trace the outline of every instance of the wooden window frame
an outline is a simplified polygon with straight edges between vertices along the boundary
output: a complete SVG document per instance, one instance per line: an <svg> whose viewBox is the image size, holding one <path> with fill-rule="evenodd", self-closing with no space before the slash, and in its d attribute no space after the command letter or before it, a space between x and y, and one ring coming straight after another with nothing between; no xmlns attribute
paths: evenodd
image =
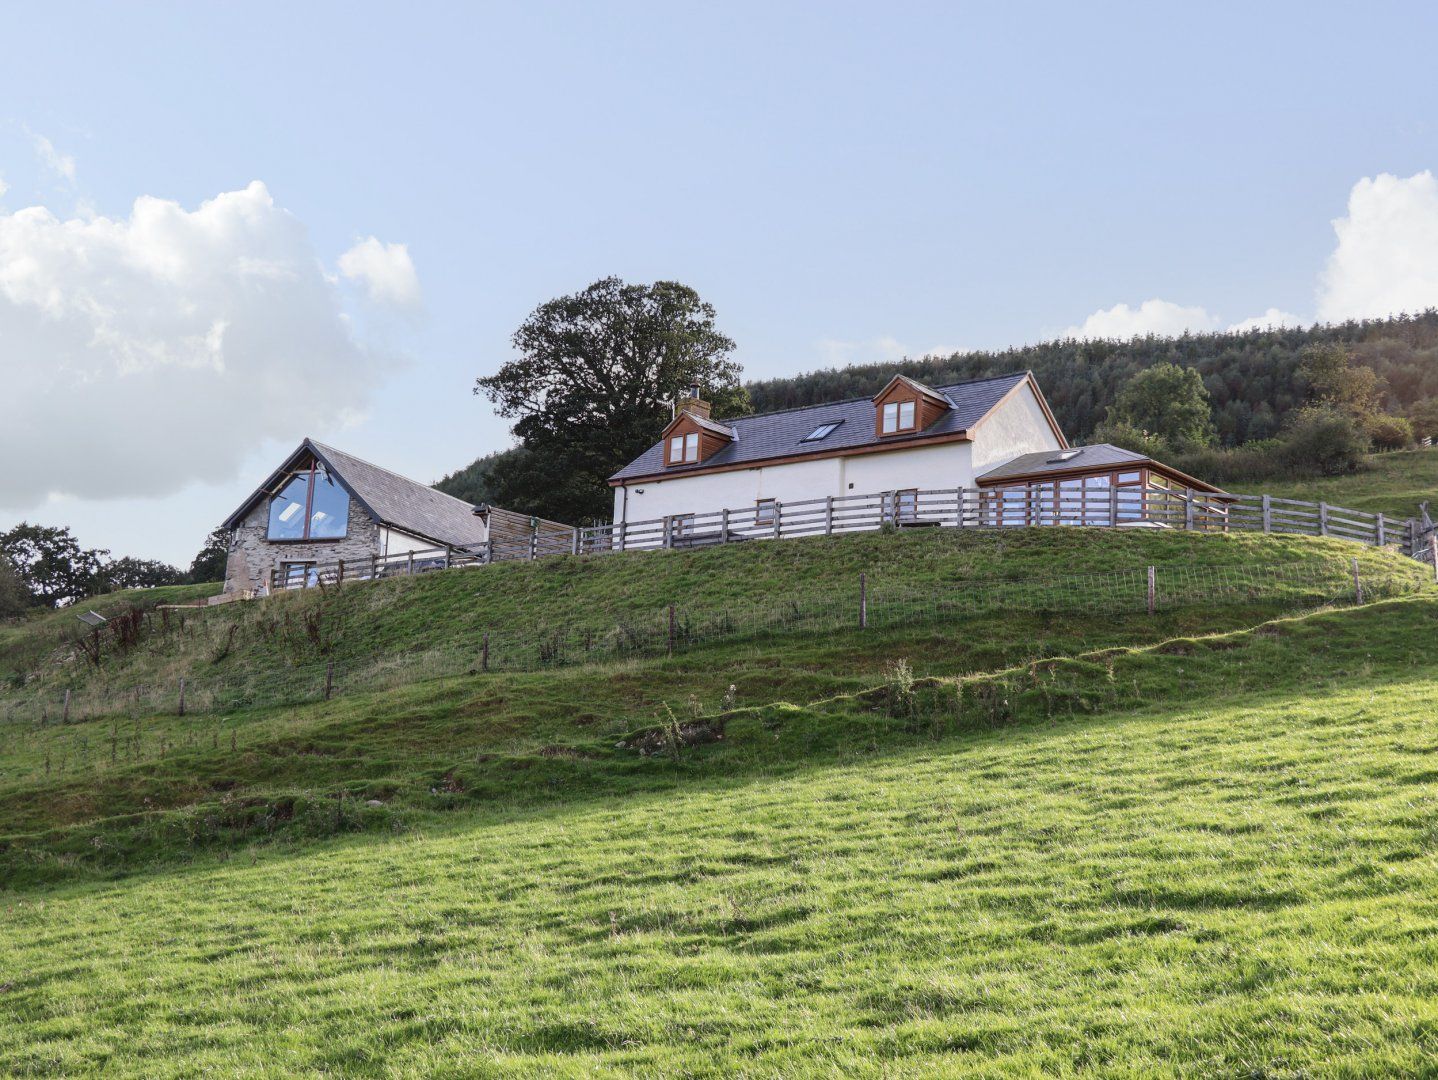
<svg viewBox="0 0 1438 1080"><path fill-rule="evenodd" d="M270 496L265 505L266 515L266 542L278 544L317 543L332 543L349 538L349 509L350 493L345 489L346 507L346 518L343 532L337 536L312 537L311 532L317 474L323 470L328 478L332 477L328 467L321 470L319 460L312 458L307 469L297 469L287 473L283 481ZM270 508L274 502L289 485L291 481L301 476L307 476L303 531L300 537L270 537Z"/></svg>
<svg viewBox="0 0 1438 1080"><path fill-rule="evenodd" d="M667 441L666 454L666 465L697 464L700 460L701 440L699 432L691 432L674 433Z"/></svg>
<svg viewBox="0 0 1438 1080"><path fill-rule="evenodd" d="M880 430L880 435L894 435L912 431L916 429L918 413L918 399L902 399L883 403L881 407ZM895 427L891 428L887 425L890 408L894 410ZM905 405L909 410L909 422L905 425L903 414Z"/></svg>
<svg viewBox="0 0 1438 1080"><path fill-rule="evenodd" d="M777 498L762 498L756 500L755 509L755 525L772 525L777 515Z"/></svg>

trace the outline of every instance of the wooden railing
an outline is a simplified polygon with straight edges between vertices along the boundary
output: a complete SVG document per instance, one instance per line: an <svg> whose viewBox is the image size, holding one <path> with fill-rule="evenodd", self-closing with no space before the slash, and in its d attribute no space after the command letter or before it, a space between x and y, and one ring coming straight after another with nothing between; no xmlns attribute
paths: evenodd
<svg viewBox="0 0 1438 1080"><path fill-rule="evenodd" d="M318 564L285 578L278 569L271 572L272 591L410 575L432 570L565 555L591 555L625 551L696 548L759 540L845 534L886 529L937 528L988 529L1065 525L1095 527L1157 527L1206 532L1240 531L1339 538L1374 546L1395 546L1410 556L1430 562L1438 560L1438 531L1413 519L1399 519L1331 505L1256 495L1214 495L1159 487L1115 486L1043 492L961 488L826 497L556 531L539 531L471 547L436 548L383 557Z"/></svg>

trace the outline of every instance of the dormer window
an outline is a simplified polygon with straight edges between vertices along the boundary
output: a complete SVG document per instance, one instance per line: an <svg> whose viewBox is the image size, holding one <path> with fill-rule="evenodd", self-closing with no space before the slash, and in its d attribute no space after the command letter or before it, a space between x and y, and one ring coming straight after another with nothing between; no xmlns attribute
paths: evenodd
<svg viewBox="0 0 1438 1080"><path fill-rule="evenodd" d="M881 430L883 434L891 434L911 430L915 427L916 403L912 400L885 403L882 408L882 425Z"/></svg>
<svg viewBox="0 0 1438 1080"><path fill-rule="evenodd" d="M699 462L700 440L698 432L692 432L685 434L676 434L669 440L669 465Z"/></svg>

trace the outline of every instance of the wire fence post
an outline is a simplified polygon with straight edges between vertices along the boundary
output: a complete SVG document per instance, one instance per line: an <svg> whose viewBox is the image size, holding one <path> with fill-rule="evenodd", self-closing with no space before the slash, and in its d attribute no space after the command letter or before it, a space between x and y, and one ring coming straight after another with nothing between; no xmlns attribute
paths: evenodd
<svg viewBox="0 0 1438 1080"><path fill-rule="evenodd" d="M178 716L183 717L186 713L186 679L180 676L178 686Z"/></svg>
<svg viewBox="0 0 1438 1080"><path fill-rule="evenodd" d="M673 655L675 645L676 627L675 605L671 604L668 607L667 655Z"/></svg>
<svg viewBox="0 0 1438 1080"><path fill-rule="evenodd" d="M484 673L489 671L490 655L490 634L486 631L483 635L481 657L481 669Z"/></svg>
<svg viewBox="0 0 1438 1080"><path fill-rule="evenodd" d="M64 693L63 709L62 714L62 723L68 723L70 717L71 695L71 689L67 688Z"/></svg>
<svg viewBox="0 0 1438 1080"><path fill-rule="evenodd" d="M1351 557L1351 569L1354 587L1355 603L1361 605L1364 599L1360 573L1359 562L1357 557Z"/></svg>
<svg viewBox="0 0 1438 1080"><path fill-rule="evenodd" d="M1155 615L1156 601L1156 570L1155 566L1151 565L1147 569L1147 611L1150 616Z"/></svg>
<svg viewBox="0 0 1438 1080"><path fill-rule="evenodd" d="M327 662L326 668L324 688L324 698L327 702L332 697L333 683L334 664L332 660Z"/></svg>
<svg viewBox="0 0 1438 1080"><path fill-rule="evenodd" d="M859 628L863 630L867 628L867 617L868 611L867 596L866 574L861 571L860 578Z"/></svg>

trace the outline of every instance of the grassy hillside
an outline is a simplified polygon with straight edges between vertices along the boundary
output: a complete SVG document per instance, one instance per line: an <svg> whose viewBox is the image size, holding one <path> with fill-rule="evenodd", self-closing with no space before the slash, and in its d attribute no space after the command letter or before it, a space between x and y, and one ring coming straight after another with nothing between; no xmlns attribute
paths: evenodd
<svg viewBox="0 0 1438 1080"><path fill-rule="evenodd" d="M511 801L484 798L391 835L341 838L172 867L109 884L13 893L0 902L0 1069L8 1073L186 1076L199 1073L568 1075L879 1074L1385 1075L1421 1073L1432 1058L1438 982L1423 930L1438 915L1435 834L1433 600L1416 599L1291 618L1232 633L1108 651L914 687L892 677L874 693L731 711L719 740L644 756L602 742L629 773L623 793L579 787L531 799L549 780L520 769ZM666 664L630 674L678 689L692 674ZM474 761L449 796L492 763ZM572 776L594 759L568 758Z"/></svg>
<svg viewBox="0 0 1438 1080"><path fill-rule="evenodd" d="M530 671L460 672L341 691L333 700L175 715L131 710L63 725L0 719L0 1075L511 1075L928 1074L945 1071L1298 1075L1335 1068L1354 1076L1411 1071L1432 1052L1432 964L1418 935L1435 895L1432 636L1438 612L1430 571L1394 554L1309 538L1053 529L859 536L464 570L205 610L155 626L99 672L57 660L18 629L0 657L41 658L41 687L156 679L206 663L216 676L336 657L354 672L442 644L471 647L486 627L611 620L671 603L766 610L792 587L848 605L862 570L879 614L887 591L914 587L966 597L968 608L825 631L780 620L762 633L695 641L675 654ZM983 603L978 582L1090 582L1155 564L1253 582L1215 602L1130 605ZM1267 572L1316 568L1343 584L1355 556L1365 580L1416 593L1411 598L1315 612L1310 578ZM27 627L48 643L57 625Z"/></svg>
<svg viewBox="0 0 1438 1080"><path fill-rule="evenodd" d="M1235 492L1271 495L1314 502L1322 501L1372 513L1380 512L1401 519L1417 516L1420 502L1430 502L1430 512L1438 516L1438 448L1370 455L1361 471L1343 476L1294 481L1265 481L1252 485L1230 485Z"/></svg>

